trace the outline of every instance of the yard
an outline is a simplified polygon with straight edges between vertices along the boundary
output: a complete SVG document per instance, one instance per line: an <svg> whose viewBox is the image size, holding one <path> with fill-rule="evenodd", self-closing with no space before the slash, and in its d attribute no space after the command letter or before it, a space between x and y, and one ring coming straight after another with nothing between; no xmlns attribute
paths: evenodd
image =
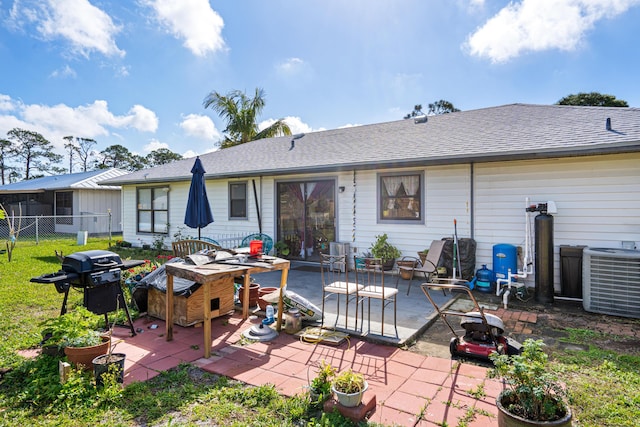
<svg viewBox="0 0 640 427"><path fill-rule="evenodd" d="M58 380L57 360L43 356L28 361L17 354L16 350L36 348L41 340L39 322L58 315L62 298L51 285L30 283L29 278L59 270L60 263L54 251L68 254L82 250L109 248L106 240L90 240L86 246L78 247L74 240L43 242L38 245L19 241L10 264L4 255L0 262L1 291L0 298L0 369L9 370L0 381L0 425L94 425L108 421L113 425L129 426L150 425L199 425L203 423L225 425L350 425L343 419L330 415L321 415L303 395L292 398L280 397L272 386L249 387L237 381L204 372L190 365L182 365L155 378L120 389L116 384L96 390L91 376L76 374L63 387ZM591 330L588 323L570 324L578 316L567 316L563 324L553 324L543 332L553 334L554 342L563 344L550 347L556 369L569 387L576 424L586 426L633 426L640 415L640 357L637 338L619 335L614 331ZM81 293L71 292L69 306L80 303ZM640 326L637 320L625 320L621 323L639 330ZM459 420L458 426L473 425L467 420ZM417 351L418 344L409 350Z"/></svg>

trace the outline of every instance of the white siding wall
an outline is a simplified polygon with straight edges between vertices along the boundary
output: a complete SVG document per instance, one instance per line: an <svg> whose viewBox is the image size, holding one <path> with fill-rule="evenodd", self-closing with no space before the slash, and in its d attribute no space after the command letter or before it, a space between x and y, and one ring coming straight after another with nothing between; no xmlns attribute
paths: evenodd
<svg viewBox="0 0 640 427"><path fill-rule="evenodd" d="M453 235L453 219L457 220L459 238L473 237L477 242L477 269L484 263L492 268L492 247L497 243L524 244L525 198L529 197L531 203L554 201L559 209L554 216L554 238L556 257L556 290L559 290L558 248L560 244L619 247L624 239L640 244L640 154L602 156L479 164L472 165L455 165L403 170L424 172L425 224L377 224L377 180L379 171L360 171L356 173L356 183L354 187L352 171L329 174L255 178L261 210L263 232L275 237L276 219L275 194L278 180L326 178L337 178L336 189L344 185L345 191L336 195L337 241L350 243L354 253L367 252L377 234L387 233L391 243L399 247L404 255L416 256L417 252L428 247L431 241ZM251 180L247 180L249 220L228 220L228 180L207 180L207 190L215 221L201 232L204 236L231 233L245 234L259 230ZM189 182L171 184L170 199L170 232L165 242L169 244L179 227L187 228L183 225ZM124 239L136 243L152 243L153 235L137 236L135 232L135 186L124 186L123 191ZM356 205L355 237L353 222L354 188ZM474 223L474 236L470 236L472 215ZM196 234L195 230L186 229L187 234ZM473 201L470 193L473 184Z"/></svg>
<svg viewBox="0 0 640 427"><path fill-rule="evenodd" d="M69 190L73 192L73 215L89 215L94 213L103 214L107 214L111 209L112 217L112 232L119 233L122 229L121 210L121 198L120 191L108 190ZM106 233L108 230L108 219L102 215L94 220L90 218L74 219L74 223L69 225L61 224L55 224L56 232L75 233L80 230L87 231L91 234L96 233Z"/></svg>
<svg viewBox="0 0 640 427"><path fill-rule="evenodd" d="M105 214L111 211L112 217L112 232L118 232L122 231L121 202L121 192L112 190L79 190L78 195L79 200L77 214L81 215L95 213ZM102 222L107 220L99 219Z"/></svg>
<svg viewBox="0 0 640 427"><path fill-rule="evenodd" d="M559 245L581 245L605 247L621 247L622 240L640 241L640 155L607 156L484 164L475 166L475 237L478 243L477 256L479 264L486 263L491 269L493 244L508 243L519 246L524 244L525 232L525 197L529 197L532 204L554 200L558 211L554 218L555 288L560 291L559 268ZM536 213L531 214L532 222Z"/></svg>
<svg viewBox="0 0 640 427"><path fill-rule="evenodd" d="M470 182L468 165L437 167L425 170L415 169L402 169L409 173L419 172L424 174L424 182L423 195L426 211L424 224L378 224L377 219L377 190L378 173L387 171L374 171L356 172L356 240L352 244L358 253L367 252L375 239L376 235L387 233L390 242L399 248L404 256L417 256L417 252L429 247L431 241L454 235L454 227L453 220L457 219L459 237L469 237ZM353 185L346 185L345 198L351 201L353 194ZM341 228L345 220L352 222L350 208L349 216L340 216Z"/></svg>

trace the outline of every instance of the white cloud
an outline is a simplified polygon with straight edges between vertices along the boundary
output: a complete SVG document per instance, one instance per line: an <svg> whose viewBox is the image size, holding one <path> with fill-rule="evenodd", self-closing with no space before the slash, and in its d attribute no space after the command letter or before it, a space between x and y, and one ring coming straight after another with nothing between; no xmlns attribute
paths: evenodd
<svg viewBox="0 0 640 427"><path fill-rule="evenodd" d="M596 22L605 18L611 18L624 12L634 5L639 4L640 0L523 0L517 3L511 2L475 32L468 37L465 47L471 55L488 58L493 62L504 62L528 51L540 51L554 49L569 51L576 49L583 40L586 33L593 28Z"/></svg>
<svg viewBox="0 0 640 427"><path fill-rule="evenodd" d="M314 129L310 126L302 121L300 117L288 116L284 118L284 120L290 128L292 134L307 133L324 130L324 128ZM263 121L258 124L258 129L262 130L270 126L277 121L274 119L268 119Z"/></svg>
<svg viewBox="0 0 640 427"><path fill-rule="evenodd" d="M107 56L124 56L125 52L117 47L114 37L120 31L120 27L114 24L110 16L102 10L94 6L87 0L67 0L63 1L49 0L45 2L35 0L28 0L20 2L16 1L10 13L9 25L14 28L21 28L30 23L34 24L36 30L44 40L49 41L59 38L65 39L71 44L73 52L86 57L91 53L95 51Z"/></svg>
<svg viewBox="0 0 640 427"><path fill-rule="evenodd" d="M140 105L135 105L124 115L115 115L109 109L106 101L99 100L87 105L72 107L62 104L51 106L35 104L27 105L0 94L0 110L9 111L13 114L0 114L0 135L4 135L14 127L18 127L35 131L40 133L54 144L62 144L62 136L73 135L89 138L95 138L101 136L113 136L113 131L119 129L133 129L143 132L155 132L158 126L158 119L154 112Z"/></svg>
<svg viewBox="0 0 640 427"><path fill-rule="evenodd" d="M289 58L282 62L276 65L276 68L279 73L287 75L296 74L302 71L306 67L306 63L300 58L292 57L294 58Z"/></svg>
<svg viewBox="0 0 640 427"><path fill-rule="evenodd" d="M156 150L161 149L169 149L169 145L165 143L163 143L154 138L149 141L149 143L145 144L143 148L144 152L149 153Z"/></svg>
<svg viewBox="0 0 640 427"><path fill-rule="evenodd" d="M362 125L360 124L346 124L341 126L337 127L340 129L355 127L360 126Z"/></svg>
<svg viewBox="0 0 640 427"><path fill-rule="evenodd" d="M187 135L196 137L205 140L219 141L222 137L222 134L217 130L213 121L207 116L195 114L188 114L180 124L181 127Z"/></svg>
<svg viewBox="0 0 640 427"><path fill-rule="evenodd" d="M221 35L224 24L223 20L219 14L211 8L208 0L147 0L143 2L155 10L158 21L177 38L184 40L184 46L197 56L205 56L209 53L214 53L225 48L225 42Z"/></svg>
<svg viewBox="0 0 640 427"><path fill-rule="evenodd" d="M134 105L129 111L126 116L121 116L122 124L121 126L133 128L140 131L147 132L155 132L158 127L158 118L154 112L140 105Z"/></svg>
<svg viewBox="0 0 640 427"><path fill-rule="evenodd" d="M15 109L14 103L9 95L1 94L0 95L0 111L11 111Z"/></svg>
<svg viewBox="0 0 640 427"><path fill-rule="evenodd" d="M55 78L73 78L77 77L75 70L68 65L65 65L65 66L59 69L53 71L50 75L50 77Z"/></svg>

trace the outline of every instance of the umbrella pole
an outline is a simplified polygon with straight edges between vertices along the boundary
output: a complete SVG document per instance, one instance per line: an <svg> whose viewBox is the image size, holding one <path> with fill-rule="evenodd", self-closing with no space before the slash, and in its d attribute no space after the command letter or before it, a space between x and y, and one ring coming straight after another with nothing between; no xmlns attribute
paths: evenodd
<svg viewBox="0 0 640 427"><path fill-rule="evenodd" d="M261 221L260 208L258 202L255 180L256 179L252 179L254 198L254 203L255 201L257 215L259 232L262 233L262 226Z"/></svg>

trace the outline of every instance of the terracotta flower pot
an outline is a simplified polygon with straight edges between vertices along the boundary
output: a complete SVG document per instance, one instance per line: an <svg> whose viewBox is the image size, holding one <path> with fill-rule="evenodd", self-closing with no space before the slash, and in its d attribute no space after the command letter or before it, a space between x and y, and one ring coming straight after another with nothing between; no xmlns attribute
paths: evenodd
<svg viewBox="0 0 640 427"><path fill-rule="evenodd" d="M83 347L65 347L64 352L69 362L79 367L82 366L86 370L91 369L93 359L96 357L107 353L110 345L110 339L107 337L103 337L103 343L95 346Z"/></svg>
<svg viewBox="0 0 640 427"><path fill-rule="evenodd" d="M257 305L258 301L258 296L259 298L258 292L260 288L260 284L252 283L249 288L249 306L253 308ZM241 305L244 303L244 285L239 288L238 294Z"/></svg>
<svg viewBox="0 0 640 427"><path fill-rule="evenodd" d="M262 311L266 310L267 305L271 304L262 298L263 296L279 290L279 288L275 287L263 287L258 290L258 305Z"/></svg>
<svg viewBox="0 0 640 427"><path fill-rule="evenodd" d="M411 270L401 269L399 270L401 278L405 280L410 280L412 277L413 272ZM397 261L398 266L401 267L409 268L414 268L417 262L413 261Z"/></svg>

